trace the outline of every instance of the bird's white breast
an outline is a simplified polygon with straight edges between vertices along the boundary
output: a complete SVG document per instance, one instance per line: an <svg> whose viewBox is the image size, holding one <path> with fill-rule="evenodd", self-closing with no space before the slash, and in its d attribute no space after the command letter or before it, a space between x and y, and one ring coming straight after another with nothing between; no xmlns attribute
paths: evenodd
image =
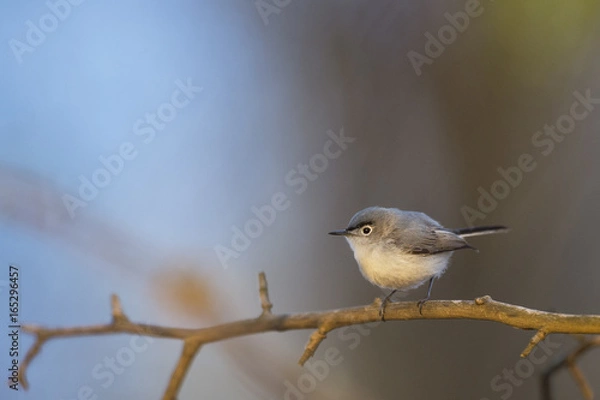
<svg viewBox="0 0 600 400"><path fill-rule="evenodd" d="M432 255L414 255L405 253L398 250L391 250L387 247L381 246L376 247L366 246L355 246L350 243L363 276L372 283L383 288L396 289L406 289L415 288L427 281L432 277L441 275L446 270L451 253L443 253Z"/></svg>

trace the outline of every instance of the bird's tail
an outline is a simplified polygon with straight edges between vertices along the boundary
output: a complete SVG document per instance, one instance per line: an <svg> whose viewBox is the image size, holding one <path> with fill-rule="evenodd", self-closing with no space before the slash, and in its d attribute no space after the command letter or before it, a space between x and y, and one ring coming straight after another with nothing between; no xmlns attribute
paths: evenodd
<svg viewBox="0 0 600 400"><path fill-rule="evenodd" d="M500 233L507 233L510 229L504 226L498 226L486 226L467 228L458 229L454 229L452 232L462 237L462 238L478 236L493 234Z"/></svg>

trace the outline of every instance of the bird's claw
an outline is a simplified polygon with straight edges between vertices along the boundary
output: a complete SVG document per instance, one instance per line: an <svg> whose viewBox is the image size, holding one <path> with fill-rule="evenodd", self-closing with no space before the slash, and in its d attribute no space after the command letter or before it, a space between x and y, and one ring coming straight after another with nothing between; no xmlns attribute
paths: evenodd
<svg viewBox="0 0 600 400"><path fill-rule="evenodd" d="M385 322L385 307L387 303L387 300L383 300L385 301L382 301L379 311L379 315L381 319L381 321Z"/></svg>
<svg viewBox="0 0 600 400"><path fill-rule="evenodd" d="M394 289L386 296L382 299L381 304L379 311L379 315L381 319L381 321L385 322L385 308L387 303L394 294L395 293L397 292L397 289Z"/></svg>
<svg viewBox="0 0 600 400"><path fill-rule="evenodd" d="M422 299L417 302L417 307L418 305L420 315L424 315L422 313L422 308L425 303L430 299L428 298L424 298L426 299Z"/></svg>

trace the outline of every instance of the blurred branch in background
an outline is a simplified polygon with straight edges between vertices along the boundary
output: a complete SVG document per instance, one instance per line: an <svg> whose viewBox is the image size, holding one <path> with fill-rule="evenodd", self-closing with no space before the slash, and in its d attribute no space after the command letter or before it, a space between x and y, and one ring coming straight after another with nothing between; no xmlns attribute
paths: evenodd
<svg viewBox="0 0 600 400"><path fill-rule="evenodd" d="M67 245L84 254L90 255L111 265L118 266L120 272L138 276L145 274L141 266L146 266L147 262L160 254L155 252L143 260L140 255L149 253L147 249L156 248L141 239L99 219L84 215L71 218L62 199L66 192L52 181L32 172L6 165L0 164L0 218L16 224L44 237Z"/></svg>
<svg viewBox="0 0 600 400"><path fill-rule="evenodd" d="M583 338L578 346L571 352L555 361L554 364L545 371L542 376L541 387L543 400L553 400L550 382L554 373L566 367L581 390L585 400L593 400L594 397L592 389L582 371L577 364L578 359L592 349L600 347L600 337L593 337L591 338Z"/></svg>
<svg viewBox="0 0 600 400"><path fill-rule="evenodd" d="M256 318L237 321L206 328L192 329L165 327L131 322L123 311L119 298L114 294L111 299L112 313L112 321L108 324L83 327L63 328L47 328L31 325L24 325L23 330L35 336L36 340L23 361L19 379L26 390L29 386L26 376L28 367L47 341L55 338L123 333L184 340L184 346L163 398L165 400L174 400L195 357L203 345L236 337L271 331L283 331L305 329L315 329L299 361L301 366L313 355L320 344L332 330L346 326L380 321L379 311L382 299L376 299L373 304L362 307L341 309L321 312L290 314L271 314L272 304L269 297L265 274L261 272L259 276L259 296L263 312ZM521 355L525 358L536 345L550 333L600 334L600 315L574 315L539 311L495 301L489 296L484 296L471 301L462 300L450 301L431 301L427 303L422 314L415 302L402 302L389 305L386 310L387 320L445 319L464 319L494 321L517 328L537 331ZM572 362L585 348L569 358L567 362L576 379L584 389L590 390Z"/></svg>

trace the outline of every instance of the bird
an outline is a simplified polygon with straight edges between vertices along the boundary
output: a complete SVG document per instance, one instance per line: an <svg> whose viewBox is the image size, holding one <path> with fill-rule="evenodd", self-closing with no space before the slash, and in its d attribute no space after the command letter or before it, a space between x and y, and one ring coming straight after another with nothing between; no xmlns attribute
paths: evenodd
<svg viewBox="0 0 600 400"><path fill-rule="evenodd" d="M424 213L416 211L404 211L399 209L374 206L359 211L353 216L345 229L329 232L330 235L341 236L345 238L353 251L354 257L364 278L380 288L393 290L382 300L379 312L381 319L385 322L385 306L394 293L417 288L429 281L427 295L417 303L421 316L423 306L430 298L434 280L438 278L445 272L454 251L466 249L479 251L464 239L471 237L507 232L508 228L500 225L472 227L457 229L448 229Z"/></svg>

